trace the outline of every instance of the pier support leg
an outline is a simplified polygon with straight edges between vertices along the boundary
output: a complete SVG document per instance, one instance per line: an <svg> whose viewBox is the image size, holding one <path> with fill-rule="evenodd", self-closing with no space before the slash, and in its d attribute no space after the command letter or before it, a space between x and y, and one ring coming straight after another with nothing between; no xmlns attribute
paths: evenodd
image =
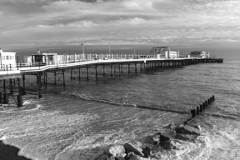
<svg viewBox="0 0 240 160"><path fill-rule="evenodd" d="M78 79L80 80L81 78L80 73L81 75L80 70L81 68L79 66L79 70L77 71L79 71L79 75Z"/></svg>
<svg viewBox="0 0 240 160"><path fill-rule="evenodd" d="M20 83L20 79L21 78L17 79L18 86L18 90L17 101L17 107L22 107L22 101L21 88Z"/></svg>
<svg viewBox="0 0 240 160"><path fill-rule="evenodd" d="M4 92L3 97L3 104L8 104L9 102L8 93L7 95L6 88L6 81L4 78L3 83L3 88Z"/></svg>
<svg viewBox="0 0 240 160"><path fill-rule="evenodd" d="M103 63L103 77L105 77L105 65Z"/></svg>
<svg viewBox="0 0 240 160"><path fill-rule="evenodd" d="M112 73L112 63L111 66L111 78L113 76Z"/></svg>
<svg viewBox="0 0 240 160"><path fill-rule="evenodd" d="M2 104L2 92L0 92L0 104Z"/></svg>
<svg viewBox="0 0 240 160"><path fill-rule="evenodd" d="M118 67L119 67L119 76L120 78L121 71L120 70L121 68L120 63Z"/></svg>
<svg viewBox="0 0 240 160"><path fill-rule="evenodd" d="M41 73L38 73L37 77L38 81L37 79L38 83L38 98L42 98L41 91L41 75L42 77Z"/></svg>
<svg viewBox="0 0 240 160"><path fill-rule="evenodd" d="M56 71L54 73L54 84L56 87L57 83L56 72Z"/></svg>
<svg viewBox="0 0 240 160"><path fill-rule="evenodd" d="M86 66L87 72L87 81L89 81L89 77L88 70L89 70L88 66ZM96 73L97 75L97 72Z"/></svg>
<svg viewBox="0 0 240 160"><path fill-rule="evenodd" d="M10 92L11 95L13 92L13 84L12 79L9 79Z"/></svg>
<svg viewBox="0 0 240 160"><path fill-rule="evenodd" d="M137 63L135 63L135 73L137 73Z"/></svg>
<svg viewBox="0 0 240 160"><path fill-rule="evenodd" d="M96 81L98 81L98 74L97 65L95 65L95 73Z"/></svg>
<svg viewBox="0 0 240 160"><path fill-rule="evenodd" d="M130 63L128 63L128 74L130 74Z"/></svg>
<svg viewBox="0 0 240 160"><path fill-rule="evenodd" d="M65 70L62 70L62 74L63 78L62 76L63 80L63 85L65 88Z"/></svg>
<svg viewBox="0 0 240 160"><path fill-rule="evenodd" d="M22 75L22 79L23 83L22 81L23 88L22 86L23 90L24 91L22 91L24 96L25 94L26 96L25 87L25 75Z"/></svg>
<svg viewBox="0 0 240 160"><path fill-rule="evenodd" d="M123 75L123 64L121 64L121 72Z"/></svg>
<svg viewBox="0 0 240 160"><path fill-rule="evenodd" d="M73 77L72 70L73 70L71 67L71 73L70 78L72 81Z"/></svg>

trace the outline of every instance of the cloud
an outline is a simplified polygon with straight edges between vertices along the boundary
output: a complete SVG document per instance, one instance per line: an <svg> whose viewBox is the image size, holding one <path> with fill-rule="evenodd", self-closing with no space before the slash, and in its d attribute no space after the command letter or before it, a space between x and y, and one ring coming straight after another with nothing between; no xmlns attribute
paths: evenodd
<svg viewBox="0 0 240 160"><path fill-rule="evenodd" d="M205 42L216 42L218 37L224 39L228 42L232 42L240 36L235 30L240 27L238 23L240 20L240 1L232 0L202 0L200 1L184 0L95 0L0 0L0 17L1 21L0 32L1 37L0 42L1 45L28 44L43 44L62 43L87 41L93 43L103 43L112 40L122 44L125 38L126 42L157 43L160 41L167 43L189 43L193 41L204 43ZM233 41L227 40L231 34Z"/></svg>

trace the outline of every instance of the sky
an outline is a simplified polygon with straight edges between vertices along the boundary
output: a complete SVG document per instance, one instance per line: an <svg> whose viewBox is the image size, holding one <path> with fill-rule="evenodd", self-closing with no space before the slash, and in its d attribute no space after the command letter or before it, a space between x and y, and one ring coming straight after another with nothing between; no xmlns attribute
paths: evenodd
<svg viewBox="0 0 240 160"><path fill-rule="evenodd" d="M79 45L83 43L86 45L108 45L110 41L114 45L152 45L163 46L173 45L184 46L199 45L220 46L224 45L229 46L238 46L240 41L240 0L0 0L0 47L4 48L46 46Z"/></svg>

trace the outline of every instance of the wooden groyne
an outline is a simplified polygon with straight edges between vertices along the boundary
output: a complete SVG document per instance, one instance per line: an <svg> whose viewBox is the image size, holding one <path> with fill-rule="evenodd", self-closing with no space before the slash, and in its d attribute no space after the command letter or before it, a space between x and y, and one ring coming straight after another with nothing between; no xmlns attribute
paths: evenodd
<svg viewBox="0 0 240 160"><path fill-rule="evenodd" d="M116 76L120 76L123 74L129 74L133 73L136 74L142 72L167 68L175 68L202 63L224 63L222 58L217 59L213 58L176 58L174 59L142 58L139 59L118 59L98 60L75 62L70 62L62 64L52 65L37 65L37 64L29 66L23 65L19 65L14 69L7 71L0 71L0 104L9 104L9 97L13 97L18 107L22 107L22 96L29 94L36 94L40 99L42 96L42 91L48 89L48 85L52 85L56 86L59 85L66 86L65 79L67 75L72 80L94 80L98 81L99 79L104 78Z"/></svg>

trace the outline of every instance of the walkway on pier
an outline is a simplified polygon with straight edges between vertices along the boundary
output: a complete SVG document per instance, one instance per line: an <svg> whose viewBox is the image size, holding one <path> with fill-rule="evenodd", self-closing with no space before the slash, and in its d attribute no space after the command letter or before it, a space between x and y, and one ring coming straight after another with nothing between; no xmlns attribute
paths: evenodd
<svg viewBox="0 0 240 160"><path fill-rule="evenodd" d="M135 73L152 70L156 70L161 68L174 67L181 67L187 65L202 63L222 63L224 59L202 58L176 58L172 59L160 58L140 58L138 59L110 59L102 60L80 61L76 62L76 61L66 63L49 65L42 64L36 65L18 65L16 68L12 67L11 70L4 71L0 71L0 104L3 103L8 104L9 100L8 99L9 96L17 96L15 101L17 102L17 106L22 106L22 95L29 94L34 94L41 98L42 96L42 91L47 89L49 85L61 85L65 86L65 77L69 76L71 80L89 80L93 79L97 81L101 78L110 77L114 75L120 76L125 73L126 74Z"/></svg>

